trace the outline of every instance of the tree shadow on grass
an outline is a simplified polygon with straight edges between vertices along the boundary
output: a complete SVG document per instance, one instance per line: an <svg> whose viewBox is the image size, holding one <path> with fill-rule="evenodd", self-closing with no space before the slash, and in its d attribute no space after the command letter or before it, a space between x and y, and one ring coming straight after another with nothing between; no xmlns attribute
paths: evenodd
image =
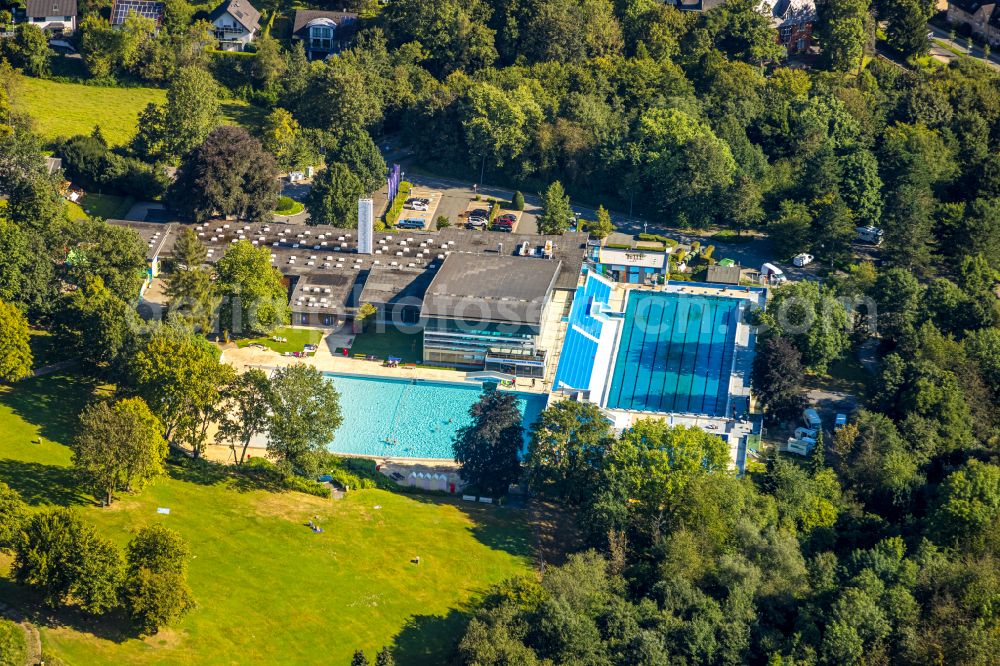
<svg viewBox="0 0 1000 666"><path fill-rule="evenodd" d="M39 427L41 436L46 439L68 444L72 439L77 426L79 413L92 397L96 382L88 378L64 375L52 375L43 377L27 379L20 382L13 388L0 394L0 403L7 405L15 414L25 421Z"/></svg>
<svg viewBox="0 0 1000 666"><path fill-rule="evenodd" d="M75 608L63 608L53 609L46 607L38 596L28 587L18 585L10 578L0 577L0 599L14 607L36 626L53 628L67 627L79 632L89 634L100 639L121 643L138 636L122 612L114 612L102 617L94 617Z"/></svg>
<svg viewBox="0 0 1000 666"><path fill-rule="evenodd" d="M231 476L225 466L208 460L187 458L186 456L172 452L166 462L166 472L172 479L202 485L216 485L224 482Z"/></svg>
<svg viewBox="0 0 1000 666"><path fill-rule="evenodd" d="M239 125L248 128L260 127L263 123L265 114L261 108L251 105L243 104L239 104L224 101L220 105L220 111L221 115Z"/></svg>
<svg viewBox="0 0 1000 666"><path fill-rule="evenodd" d="M396 663L401 666L422 665L433 665L453 663L457 646L472 615L472 608L467 609L451 609L446 616L432 615L420 615L411 617L400 631L393 639L390 649Z"/></svg>
<svg viewBox="0 0 1000 666"><path fill-rule="evenodd" d="M56 504L62 506L93 504L93 500L79 488L73 468L7 459L0 459L0 478L12 488L19 492L23 500L30 505Z"/></svg>
<svg viewBox="0 0 1000 666"><path fill-rule="evenodd" d="M474 524L470 531L473 537L487 547L521 557L531 557L535 554L531 530L528 523L529 515L525 509L496 506L463 501L453 496L435 495L412 492L399 493L421 503L453 506L465 514Z"/></svg>

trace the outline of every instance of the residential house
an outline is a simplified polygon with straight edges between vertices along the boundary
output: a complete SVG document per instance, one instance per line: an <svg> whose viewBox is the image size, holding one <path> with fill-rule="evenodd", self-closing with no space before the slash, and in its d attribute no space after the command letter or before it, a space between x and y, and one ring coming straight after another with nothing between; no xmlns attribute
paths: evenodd
<svg viewBox="0 0 1000 666"><path fill-rule="evenodd" d="M1000 6L995 2L985 2L981 0L949 0L948 4L947 17L948 22L953 25L965 25L969 27L974 35L994 46L1000 44Z"/></svg>
<svg viewBox="0 0 1000 666"><path fill-rule="evenodd" d="M16 22L32 24L49 33L53 36L67 36L76 30L77 22L77 0L26 0L25 8L17 13L21 16Z"/></svg>
<svg viewBox="0 0 1000 666"><path fill-rule="evenodd" d="M242 51L254 38L259 28L260 12L250 4L248 0L225 0L209 15L209 21L213 24L214 36L218 41L220 50L233 51Z"/></svg>
<svg viewBox="0 0 1000 666"><path fill-rule="evenodd" d="M760 7L760 11L771 17L772 26L777 30L777 37L778 43L786 47L788 53L793 54L807 52L813 44L813 26L817 20L817 12L814 0L762 0Z"/></svg>
<svg viewBox="0 0 1000 666"><path fill-rule="evenodd" d="M302 41L308 60L324 59L335 53L339 52L352 36L357 25L358 13L315 10L296 10L293 23L292 38Z"/></svg>
<svg viewBox="0 0 1000 666"><path fill-rule="evenodd" d="M162 22L165 6L164 2L153 0L116 0L112 6L110 21L111 25L118 27L123 26L129 14L134 14L144 18L148 18L154 20L158 26Z"/></svg>

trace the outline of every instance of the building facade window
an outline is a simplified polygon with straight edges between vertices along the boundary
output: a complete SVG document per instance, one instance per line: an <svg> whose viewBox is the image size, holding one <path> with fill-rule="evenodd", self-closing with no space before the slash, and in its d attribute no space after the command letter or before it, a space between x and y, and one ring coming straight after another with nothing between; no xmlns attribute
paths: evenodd
<svg viewBox="0 0 1000 666"><path fill-rule="evenodd" d="M319 50L330 50L332 47L333 29L325 26L315 26L310 29L310 38L311 48Z"/></svg>

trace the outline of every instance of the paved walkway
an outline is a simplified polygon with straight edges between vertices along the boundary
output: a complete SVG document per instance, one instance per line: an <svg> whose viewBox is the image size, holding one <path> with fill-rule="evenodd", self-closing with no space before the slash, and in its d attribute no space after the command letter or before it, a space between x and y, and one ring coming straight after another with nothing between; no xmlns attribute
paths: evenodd
<svg viewBox="0 0 1000 666"><path fill-rule="evenodd" d="M74 366L78 364L78 359L70 359L36 369L33 373L32 377L40 377L55 373Z"/></svg>
<svg viewBox="0 0 1000 666"><path fill-rule="evenodd" d="M0 601L0 616L5 617L16 623L22 628L25 638L27 650L27 654L25 662L25 666L34 666L42 663L42 650L39 632L36 626L28 621L24 615L16 609L10 607L6 604Z"/></svg>
<svg viewBox="0 0 1000 666"><path fill-rule="evenodd" d="M418 379L455 382L465 382L469 373L459 370L419 367L386 367L381 363L332 354L328 345L320 344L315 356L303 358L287 357L268 349L263 350L249 347L226 349L222 359L240 370L251 367L266 368L284 367L300 363L307 363L324 372L365 375L398 379ZM546 391L545 387L537 385L533 387L529 377L516 380L515 389L524 392L542 393Z"/></svg>

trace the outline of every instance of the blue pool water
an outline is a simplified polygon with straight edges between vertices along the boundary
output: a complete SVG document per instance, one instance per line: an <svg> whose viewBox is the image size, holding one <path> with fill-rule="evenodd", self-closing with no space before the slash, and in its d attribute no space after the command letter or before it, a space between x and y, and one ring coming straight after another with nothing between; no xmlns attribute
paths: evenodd
<svg viewBox="0 0 1000 666"><path fill-rule="evenodd" d="M722 416L726 406L730 373L734 354L738 300L729 298L642 291L631 291L628 301L607 404L611 408L658 412L679 412Z"/></svg>
<svg viewBox="0 0 1000 666"><path fill-rule="evenodd" d="M330 450L338 453L405 458L426 458L453 459L452 441L459 428L471 422L469 409L478 399L482 391L481 385L417 380L326 374L327 379L332 382L340 394L340 406L344 421L329 446ZM538 417L547 402L544 395L516 393L526 430ZM395 444L386 443L386 439L395 440Z"/></svg>

